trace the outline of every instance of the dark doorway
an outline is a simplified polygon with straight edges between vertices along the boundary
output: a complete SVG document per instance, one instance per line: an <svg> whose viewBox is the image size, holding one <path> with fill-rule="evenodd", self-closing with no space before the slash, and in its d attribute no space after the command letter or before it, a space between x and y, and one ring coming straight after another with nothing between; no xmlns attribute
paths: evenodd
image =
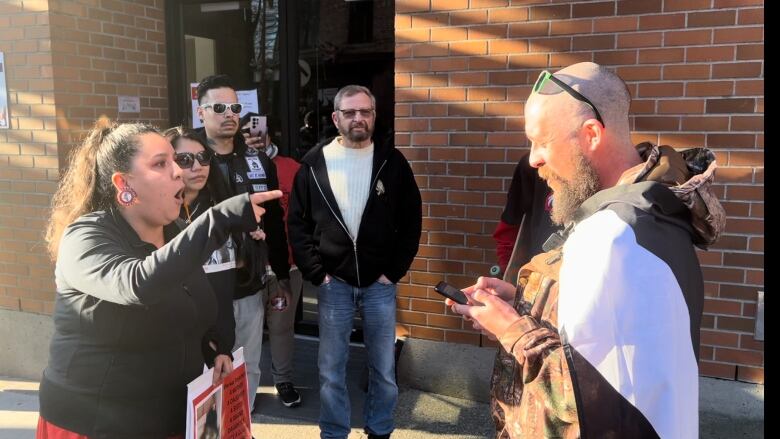
<svg viewBox="0 0 780 439"><path fill-rule="evenodd" d="M374 142L392 141L394 110L394 2L390 0L249 0L235 1L174 0L166 2L166 21L169 76L170 123L190 125L192 118L190 84L209 74L222 73L230 75L240 90L256 89L260 112L268 117L269 129L282 154L298 159L313 145L336 134L330 116L333 110L333 98L339 88L349 84L363 85L372 90L377 99L377 123ZM297 331L316 335L316 288L304 288ZM307 113L312 127L304 128Z"/></svg>

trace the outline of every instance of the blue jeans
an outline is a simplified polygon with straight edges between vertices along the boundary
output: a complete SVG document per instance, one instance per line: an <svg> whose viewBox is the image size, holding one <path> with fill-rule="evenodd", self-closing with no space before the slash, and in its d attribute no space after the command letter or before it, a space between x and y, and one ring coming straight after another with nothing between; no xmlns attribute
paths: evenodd
<svg viewBox="0 0 780 439"><path fill-rule="evenodd" d="M398 395L398 390L395 379L395 358L394 353L396 310L396 284L375 283L363 288L354 287L333 277L330 282L319 287L318 298L319 330L319 353L318 360L321 404L319 424L322 438L347 438L350 432L350 404L346 381L346 370L349 352L349 341L356 309L360 311L363 322L364 343L367 351L369 371L369 385L364 407L364 419L366 432L379 435L391 433L394 428L393 415Z"/></svg>

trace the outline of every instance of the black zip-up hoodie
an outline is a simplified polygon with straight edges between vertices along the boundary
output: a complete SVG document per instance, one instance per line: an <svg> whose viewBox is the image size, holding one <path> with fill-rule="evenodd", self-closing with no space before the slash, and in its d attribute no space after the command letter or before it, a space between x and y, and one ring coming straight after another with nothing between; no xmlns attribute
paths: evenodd
<svg viewBox="0 0 780 439"><path fill-rule="evenodd" d="M269 262L278 279L289 279L289 259L287 237L284 226L283 211L278 200L270 200L262 206L267 210L262 219L262 226L266 234L266 241L255 241L246 234L233 234L239 249L239 256L244 265L237 269L237 285L233 300L237 300L255 294L263 285L262 279L265 272L265 264ZM215 152L208 178L213 197L219 202L238 194L261 192L280 189L275 165L262 150L255 156L246 157L248 148L240 132L233 137L234 148L232 153L224 155ZM208 139L204 128L200 128L195 131L208 143ZM255 168L250 169L250 162L260 166L262 170Z"/></svg>
<svg viewBox="0 0 780 439"><path fill-rule="evenodd" d="M406 273L418 250L421 231L422 213L421 197L411 168L404 156L389 143L383 145L375 144L369 197L365 205L357 237L350 236L329 182L323 147L331 142L327 141L315 146L303 157L300 168L296 175L291 195L288 216L288 229L295 262L306 279L319 286L328 273L354 286L363 287L373 284L382 274L396 284Z"/></svg>

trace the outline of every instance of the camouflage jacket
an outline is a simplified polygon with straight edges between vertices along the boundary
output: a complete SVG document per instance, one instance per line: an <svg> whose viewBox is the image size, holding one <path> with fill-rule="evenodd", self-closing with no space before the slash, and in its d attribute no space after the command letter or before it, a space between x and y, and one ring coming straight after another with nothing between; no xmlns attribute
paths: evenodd
<svg viewBox="0 0 780 439"><path fill-rule="evenodd" d="M619 394L610 376L604 376L568 342L566 332L561 330L558 315L561 273L564 262L564 246L560 244L556 248L536 256L519 270L513 306L522 317L499 337L500 346L491 380L491 407L498 438L648 437L667 436L688 437L698 426L698 420L682 422L675 418L671 423L696 424L692 429L667 430L668 418L657 420L657 413L635 402L633 397ZM656 228L649 231L642 225L634 225L637 236L663 232L663 237L673 237L665 245L677 253L687 251L684 263L671 263L692 278L680 280L685 274L677 274L690 318L690 338L681 342L698 355L698 334L703 296L703 284L692 244L704 248L716 241L725 225L725 213L710 189L716 167L713 154L704 149L687 150L680 153L667 146L658 147L645 143L636 146L645 163L626 171L617 186L600 192L585 202L562 234L563 242L577 225L600 210L621 208L640 212L642 224L653 222ZM598 302L597 307L610 306ZM657 242L659 237L649 236Z"/></svg>

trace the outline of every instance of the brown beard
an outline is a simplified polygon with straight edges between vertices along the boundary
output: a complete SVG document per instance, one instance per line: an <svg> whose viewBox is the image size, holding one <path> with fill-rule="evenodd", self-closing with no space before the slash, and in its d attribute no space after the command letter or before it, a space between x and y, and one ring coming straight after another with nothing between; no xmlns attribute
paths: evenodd
<svg viewBox="0 0 780 439"><path fill-rule="evenodd" d="M572 150L574 155L575 173L570 181L564 179L545 167L541 167L538 172L540 177L547 181L554 180L559 188L554 194L551 216L552 221L559 225L563 225L571 220L575 212L583 202L598 192L601 186L598 174L593 166L577 147L573 145Z"/></svg>

